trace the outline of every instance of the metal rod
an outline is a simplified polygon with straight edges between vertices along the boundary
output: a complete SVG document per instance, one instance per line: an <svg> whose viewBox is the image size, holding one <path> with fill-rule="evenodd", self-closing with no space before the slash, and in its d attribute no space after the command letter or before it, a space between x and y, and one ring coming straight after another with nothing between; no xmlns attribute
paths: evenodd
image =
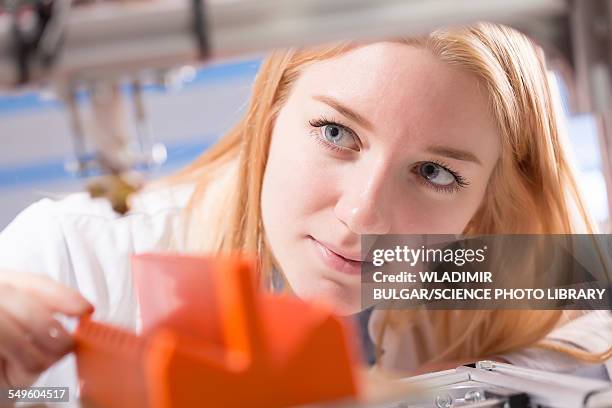
<svg viewBox="0 0 612 408"><path fill-rule="evenodd" d="M510 2L492 2L488 0L334 0L244 0L240 1L212 0L200 8L207 22L210 58L225 58L260 53L275 47L307 45L344 39L363 39L422 34L436 28L451 24L466 24L479 20L485 20L509 24L536 24L541 19L564 14L567 8L565 0L517 0ZM53 70L45 71L43 67L31 74L38 80L79 76L89 77L119 75L149 69L169 67L201 60L199 38L195 33L193 20L194 4L193 0L152 0L144 2L120 2L98 3L95 7L75 6L65 20L65 39L62 50ZM12 86L15 82L16 73L11 51L10 19L8 15L0 15L0 86Z"/></svg>

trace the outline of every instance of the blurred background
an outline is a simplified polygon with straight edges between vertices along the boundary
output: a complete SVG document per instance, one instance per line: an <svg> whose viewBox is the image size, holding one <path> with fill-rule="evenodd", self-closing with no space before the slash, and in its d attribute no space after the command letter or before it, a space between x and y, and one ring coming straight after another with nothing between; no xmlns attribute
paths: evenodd
<svg viewBox="0 0 612 408"><path fill-rule="evenodd" d="M0 132L2 144L0 150L0 229L4 227L27 205L44 197L59 197L70 192L83 190L84 181L65 168L74 152L65 107L53 94L29 90L18 93L0 94ZM237 121L244 109L251 92L251 86L261 62L260 57L223 63L198 68L183 67L173 82L166 86L154 85L144 86L144 101L153 141L164 142L167 148L167 162L151 172L151 178L167 174L186 164L200 154ZM568 111L567 92L561 76L554 75L562 101L565 123L579 174L579 183L591 212L604 231L609 231L608 206L597 124L591 114L571 115ZM80 105L87 102L84 96L76 99ZM129 95L130 89L126 86L122 91Z"/></svg>
<svg viewBox="0 0 612 408"><path fill-rule="evenodd" d="M578 182L590 211L603 232L610 232L609 206L604 173L609 166L601 154L605 140L612 140L612 60L608 51L612 48L612 31L607 18L609 1L517 0L510 2L493 2L482 0L334 0L189 1L161 0L0 0L0 229L4 228L25 206L44 197L58 197L85 189L87 181L77 176L78 170L87 175L103 172L117 175L128 169L152 166L146 173L150 179L173 172L201 154L240 118L248 101L254 79L266 50L285 45L308 45L345 38L379 38L428 32L434 27L484 20L507 23L545 42L552 67L565 75L550 72L551 81L558 100L578 176ZM589 113L575 114L570 112L601 112L600 119ZM215 63L198 65L204 59ZM607 183L612 188L612 174Z"/></svg>
<svg viewBox="0 0 612 408"><path fill-rule="evenodd" d="M71 192L84 190L85 181L66 168L66 164L74 154L69 119L65 111L65 106L50 93L30 91L14 94L0 93L0 132L1 137L0 160L0 229L4 228L19 212L29 204L44 197L58 197ZM175 81L167 86L155 85L144 86L143 93L149 129L153 139L166 145L168 157L165 163L150 172L150 177L157 177L171 172L186 164L200 154L237 121L243 111L250 95L252 82L261 62L260 58L208 66L197 70L192 67L183 67ZM80 105L87 105L86 95L76 99ZM128 94L132 91L126 86L121 91ZM129 103L125 105L129 112L132 108Z"/></svg>

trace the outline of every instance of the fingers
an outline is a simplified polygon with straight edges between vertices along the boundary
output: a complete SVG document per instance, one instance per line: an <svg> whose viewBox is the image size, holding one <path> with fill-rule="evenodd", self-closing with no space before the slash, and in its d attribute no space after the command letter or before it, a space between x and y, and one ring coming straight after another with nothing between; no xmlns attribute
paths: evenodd
<svg viewBox="0 0 612 408"><path fill-rule="evenodd" d="M0 367L3 367L4 373L0 375L0 387L9 388L18 388L31 386L36 380L41 373L28 371L23 367L17 364L9 364L9 362L0 358Z"/></svg>
<svg viewBox="0 0 612 408"><path fill-rule="evenodd" d="M7 273L0 273L0 287L4 286L6 291L12 289L25 291L30 294L51 310L57 312L72 316L79 316L93 312L93 306L80 294L76 291L61 284L47 277L29 274L18 274L18 279L15 278L15 274Z"/></svg>
<svg viewBox="0 0 612 408"><path fill-rule="evenodd" d="M27 334L31 336L33 343L43 349L43 351L60 357L68 351L69 351L73 344L72 338L59 322L54 318L52 312L40 303L36 298L24 296L22 292L8 290L4 287L0 287L0 311L2 311Z"/></svg>
<svg viewBox="0 0 612 408"><path fill-rule="evenodd" d="M30 373L39 373L43 371L53 363L57 358L46 354L39 349L32 341L31 337L23 329L4 313L0 311L0 358L6 361L8 369L7 372L11 372L11 366L17 366Z"/></svg>
<svg viewBox="0 0 612 408"><path fill-rule="evenodd" d="M33 384L41 373L35 373L27 371L25 368L19 365L11 363L1 357L0 358L0 388L6 388L4 389L14 388L27 387ZM4 405L0 405L0 407Z"/></svg>
<svg viewBox="0 0 612 408"><path fill-rule="evenodd" d="M7 365L8 365L7 361L5 359L0 357L0 388L11 388L13 387L13 383L9 380L8 375L8 369Z"/></svg>
<svg viewBox="0 0 612 408"><path fill-rule="evenodd" d="M80 316L93 311L91 304L77 292L46 277L21 273L5 273L0 270L0 369L0 385L26 386L31 384L39 374L70 351L73 346L73 338L54 317L54 313L62 313L71 316Z"/></svg>

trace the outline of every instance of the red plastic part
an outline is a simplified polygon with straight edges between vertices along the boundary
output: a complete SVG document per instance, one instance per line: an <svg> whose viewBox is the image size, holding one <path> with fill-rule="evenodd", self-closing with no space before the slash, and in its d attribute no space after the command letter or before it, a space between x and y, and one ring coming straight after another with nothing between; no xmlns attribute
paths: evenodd
<svg viewBox="0 0 612 408"><path fill-rule="evenodd" d="M100 323L83 320L77 332L77 362L82 385L82 398L100 407L118 407L127 406L163 408L194 406L225 407L285 407L318 402L356 398L359 391L356 373L356 355L348 340L350 329L329 311L286 296L275 296L258 292L255 287L253 262L240 256L205 258L157 254L134 257L133 263L143 322L143 333L140 337Z"/></svg>

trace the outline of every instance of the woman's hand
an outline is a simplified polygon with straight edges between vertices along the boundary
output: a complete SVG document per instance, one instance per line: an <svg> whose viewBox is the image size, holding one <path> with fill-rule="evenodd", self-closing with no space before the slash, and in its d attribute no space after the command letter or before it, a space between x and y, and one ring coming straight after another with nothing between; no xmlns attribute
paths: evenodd
<svg viewBox="0 0 612 408"><path fill-rule="evenodd" d="M71 316L80 316L92 311L93 307L77 292L44 276L0 271L0 388L21 387L30 386L42 372L72 349L73 345L72 337L54 317L55 312Z"/></svg>

